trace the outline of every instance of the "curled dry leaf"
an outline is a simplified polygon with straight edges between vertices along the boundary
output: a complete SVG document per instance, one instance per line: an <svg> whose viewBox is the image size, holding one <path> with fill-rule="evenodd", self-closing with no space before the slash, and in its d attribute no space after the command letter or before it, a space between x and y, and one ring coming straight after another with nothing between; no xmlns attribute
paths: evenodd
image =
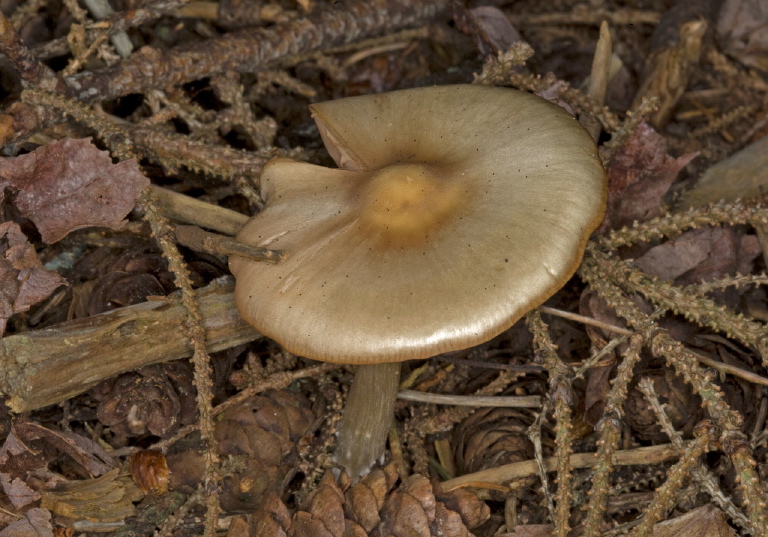
<svg viewBox="0 0 768 537"><path fill-rule="evenodd" d="M131 211L140 192L149 185L149 181L140 171L135 159L113 164L108 152L99 150L86 139L66 139L51 143L25 155L0 159L0 189L10 188L18 192L14 202L24 216L32 220L46 243L54 243L72 231L83 227L100 226L117 229L122 225L124 217Z"/></svg>
<svg viewBox="0 0 768 537"><path fill-rule="evenodd" d="M12 314L25 311L31 306L47 298L54 290L65 282L59 275L44 268L35 250L17 224L10 222L0 223L0 293L0 337L4 333L7 321Z"/></svg>
<svg viewBox="0 0 768 537"><path fill-rule="evenodd" d="M667 153L667 141L646 123L642 123L625 144L619 149L607 168L609 186L607 214L599 230L604 231L630 225L635 221L644 221L661 214L664 196L680 171L697 155L693 153L674 158Z"/></svg>
<svg viewBox="0 0 768 537"><path fill-rule="evenodd" d="M45 467L55 458L65 455L77 464L71 466L71 470L79 470L85 476L100 476L114 468L115 462L107 452L97 443L87 438L71 432L52 430L32 422L16 422L0 450L0 470L22 478L26 476L26 472Z"/></svg>

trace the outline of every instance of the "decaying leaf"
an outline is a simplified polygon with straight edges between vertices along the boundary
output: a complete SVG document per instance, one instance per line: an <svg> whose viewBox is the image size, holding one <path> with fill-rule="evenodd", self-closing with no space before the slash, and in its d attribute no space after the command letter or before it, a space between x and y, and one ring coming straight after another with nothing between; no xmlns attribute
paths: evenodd
<svg viewBox="0 0 768 537"><path fill-rule="evenodd" d="M656 524L650 537L733 537L737 535L734 529L729 526L722 511L710 504L693 510L679 517Z"/></svg>
<svg viewBox="0 0 768 537"><path fill-rule="evenodd" d="M0 532L0 537L54 537L53 528L51 524L51 513L47 509L39 508L29 509L25 514L23 518L11 524Z"/></svg>
<svg viewBox="0 0 768 537"><path fill-rule="evenodd" d="M620 148L610 163L607 170L609 183L608 208L606 216L600 230L614 229L631 224L635 221L645 221L662 213L663 198L680 171L697 155L687 154L675 159L667 153L667 141L647 124L643 123L633 134L624 146Z"/></svg>
<svg viewBox="0 0 768 537"><path fill-rule="evenodd" d="M752 235L742 236L731 227L721 228L706 227L689 231L674 239L652 248L633 262L646 272L682 285L711 280L738 273L747 273L751 271L751 263L760 253L760 247L756 237Z"/></svg>
<svg viewBox="0 0 768 537"><path fill-rule="evenodd" d="M54 490L46 490L42 492L42 500L41 505L56 514L76 519L84 519L94 522L113 522L122 520L135 514L134 502L138 501L144 496L129 475L119 476L119 469L115 468L106 474L98 478L71 482Z"/></svg>
<svg viewBox="0 0 768 537"><path fill-rule="evenodd" d="M7 321L12 314L28 310L33 305L47 298L54 290L65 282L59 275L44 268L35 250L17 224L12 222L5 222L0 225L0 337L4 333Z"/></svg>
<svg viewBox="0 0 768 537"><path fill-rule="evenodd" d="M473 37L476 45L483 55L495 54L507 51L513 43L521 39L519 32L514 28L505 14L495 6L478 6L478 7L466 10L457 10L455 21L459 29Z"/></svg>
<svg viewBox="0 0 768 537"><path fill-rule="evenodd" d="M745 65L763 70L768 72L768 4L763 0L725 0L719 14L717 29L718 35L724 44L725 52L737 59Z"/></svg>
<svg viewBox="0 0 768 537"><path fill-rule="evenodd" d="M17 192L15 204L23 214L34 222L46 243L54 243L73 230L93 226L109 227L117 230L122 225L124 217L131 211L140 192L150 184L141 172L135 159L113 164L108 152L99 150L86 139L64 139L39 148L30 154L0 159L0 189L10 188Z"/></svg>
<svg viewBox="0 0 768 537"><path fill-rule="evenodd" d="M11 475L7 473L0 473L0 484L5 494L11 502L17 508L21 508L39 499L41 495L31 488L18 477L12 479Z"/></svg>
<svg viewBox="0 0 768 537"><path fill-rule="evenodd" d="M768 191L768 136L764 136L758 140L729 157L711 165L692 188L683 193L677 205L678 209L685 209L723 200L727 202L732 202L740 198L744 199L761 195Z"/></svg>

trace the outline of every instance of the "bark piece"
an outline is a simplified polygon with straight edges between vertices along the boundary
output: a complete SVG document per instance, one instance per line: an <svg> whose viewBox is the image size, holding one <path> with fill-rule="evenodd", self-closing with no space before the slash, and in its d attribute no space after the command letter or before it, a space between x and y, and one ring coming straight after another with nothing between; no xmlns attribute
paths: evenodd
<svg viewBox="0 0 768 537"><path fill-rule="evenodd" d="M88 318L72 321L41 330L10 336L0 340L0 393L8 397L7 405L16 413L61 402L85 391L105 379L147 365L180 359L192 355L191 347L180 328L186 321L186 311L175 296L167 299L147 302ZM260 338L259 333L241 319L234 306L231 279L221 279L196 292L207 336L207 351L216 352Z"/></svg>

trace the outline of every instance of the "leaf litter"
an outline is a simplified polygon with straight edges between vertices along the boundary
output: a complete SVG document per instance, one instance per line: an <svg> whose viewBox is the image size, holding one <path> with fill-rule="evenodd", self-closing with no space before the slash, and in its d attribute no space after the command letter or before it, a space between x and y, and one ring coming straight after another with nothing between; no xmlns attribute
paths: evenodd
<svg viewBox="0 0 768 537"><path fill-rule="evenodd" d="M759 496L766 452L764 395L743 377L707 370L697 377L684 353L693 351L745 373L763 374L760 341L722 329L723 322L742 323L745 303L756 320L766 321L761 234L765 219L757 204L718 206L665 216L696 175L765 133L765 65L764 14L758 1L728 0L719 14L694 3L648 2L644 10L609 1L596 8L565 0L543 9L525 1L454 9L458 29L443 24L433 40L409 28L389 41L364 41L361 53L327 49L325 55L291 59L286 70L260 71L256 82L235 59L248 39L205 42L224 27L190 34L181 24L163 35L194 41L205 52L189 63L186 49L146 31L147 49L122 63L110 54L108 40L100 45L99 61L113 62L110 72L71 64L78 74L54 74L70 85L90 85L89 96L128 121L118 127L96 112L86 119L104 139L129 138L152 180L247 214L259 209L258 180L243 178L242 162L256 170L270 157L297 151L311 161L318 142L306 112L307 94L321 100L415 84L469 82L486 60L484 76L498 67L499 83L541 93L598 122L610 142L608 216L585 259L581 281L573 281L550 302L605 324L584 330L568 321L548 317L548 335L517 326L487 345L404 369L414 389L468 395L481 393L568 396L574 414L571 423L521 410L485 412L411 404L400 407L391 455L402 466L383 466L356 484L334 475L329 460L346 374L339 370L290 381L310 366L264 339L211 356L217 446L205 446L195 434L196 411L190 375L159 364L114 378L60 406L35 410L23 420L0 422L0 507L4 508L2 537L99 528L129 535L173 532L173 527L147 514L177 490L188 498L167 520L180 520L211 496L203 468L213 456L222 461L214 488L226 513L250 512L229 527L243 535L411 535L566 535L570 526L591 536L616 527L631 535L633 524L665 516L668 522L651 524L648 535L732 535L757 534L766 526L765 506L744 501ZM13 140L26 128L62 139L0 162L5 208L0 230L0 320L13 346L26 331L56 329L54 318L98 322L92 315L173 291L173 277L147 236L127 231L126 220L148 182L134 159L113 164L109 152L97 150L74 123L58 133L44 125L56 119L17 101L0 119L4 139ZM556 514L547 499L559 484L534 466L521 477L493 482L494 472L553 456L556 427L571 427L574 458L610 445L604 426L619 418L623 430L621 456L681 439L688 443L705 417L725 431L702 460L718 477L713 489L695 473L678 480L671 455L656 462L640 455L631 466L616 465L608 480L590 484L592 470L571 469L576 479L569 519ZM656 130L641 120L642 111L624 115L640 83L649 49L691 76L683 94L660 78L649 85L670 110L669 124ZM588 78L599 23L610 20L617 76L608 88L610 110L585 98L581 83ZM274 32L254 50L269 51L276 42L295 43L304 13L319 9L331 23L324 35L334 35L333 16L320 1L301 3L301 11L277 1L259 12ZM127 456L148 445L169 460L171 492L143 494L127 480ZM595 358L584 379L550 390L532 351L531 339L541 348L552 337L569 371ZM673 45L690 18L705 18L721 41L703 39L700 57ZM221 262L184 250L199 287L222 274ZM626 380L620 366L638 352L617 416L611 413L613 386ZM214 86L222 65L239 67L226 73L228 97L221 103L201 80L209 73ZM23 80L51 81L45 64L14 62ZM537 53L526 63L505 55L509 44L522 37ZM130 113L107 101L127 93L144 93L144 104ZM133 459L134 480L155 475L155 457ZM69 253L74 261L58 272L46 269L44 261ZM647 378L668 417L666 426L653 400L638 385ZM606 504L594 504L578 488L610 491ZM611 326L647 338L639 347L619 338ZM378 0L374 3L395 19L401 2ZM682 302L681 312L665 303L666 283ZM14 22L32 32L46 32L20 13ZM465 488L441 489L466 476L481 480ZM24 57L11 38L2 45L9 58ZM179 521L178 534L200 531L200 524ZM367 23L364 7L347 24ZM35 51L43 56L56 50L52 34L48 46ZM592 510L603 518L597 526L584 515ZM268 136L254 136L262 124L270 125ZM220 147L241 151L221 158ZM163 30L151 20L141 30ZM756 157L745 153L745 173ZM78 230L95 226L102 229L97 235ZM66 110L82 120L82 107ZM67 284L87 295L76 299Z"/></svg>

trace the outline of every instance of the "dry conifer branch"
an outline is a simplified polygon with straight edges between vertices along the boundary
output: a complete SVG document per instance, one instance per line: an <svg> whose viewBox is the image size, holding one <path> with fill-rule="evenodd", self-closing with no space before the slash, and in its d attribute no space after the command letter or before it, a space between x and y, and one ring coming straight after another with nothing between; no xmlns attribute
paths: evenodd
<svg viewBox="0 0 768 537"><path fill-rule="evenodd" d="M34 87L38 87L47 91L62 92L66 90L66 85L62 79L48 67L39 61L29 50L23 42L14 27L4 15L0 12L0 49L24 82Z"/></svg>
<svg viewBox="0 0 768 537"><path fill-rule="evenodd" d="M526 432L534 447L534 452L535 468L539 478L542 492L549 513L550 519L555 520L557 516L550 488L546 462L543 453L543 448L541 438L541 433L544 422L547 416L551 411L552 402L551 398L547 398L541 412L538 413L534 421ZM555 459L558 465L553 467L558 470L560 460L559 457Z"/></svg>
<svg viewBox="0 0 768 537"><path fill-rule="evenodd" d="M658 100L655 96L643 100L635 111L628 111L626 117L609 141L602 145L600 149L601 158L606 166L611 161L617 150L625 144L629 140L632 135L649 115L658 108Z"/></svg>
<svg viewBox="0 0 768 537"><path fill-rule="evenodd" d="M302 149L282 150L274 148L266 148L251 152L193 141L182 135L164 133L150 127L133 127L130 131L138 152L144 157L163 166L166 170L172 172L182 168L211 177L218 177L229 180L235 180L246 176L255 181L264 165L274 157L299 158L303 155Z"/></svg>
<svg viewBox="0 0 768 537"><path fill-rule="evenodd" d="M85 72L66 78L81 100L91 102L197 80L227 71L253 72L270 65L289 55L303 54L317 49L345 44L370 35L396 31L409 26L423 24L447 9L450 4L447 0L360 0L346 4L342 7L321 7L305 18L289 21L271 28L236 32L208 40L203 44L167 52L145 48L120 63L98 72Z"/></svg>
<svg viewBox="0 0 768 537"><path fill-rule="evenodd" d="M219 505L217 492L218 482L218 457L215 450L216 442L214 437L211 412L212 388L210 358L207 353L205 329L199 306L193 290L186 265L176 246L174 234L167 220L159 211L149 189L141 194L139 203L150 226L154 237L168 263L169 268L175 277L175 283L181 290L181 301L187 313L186 320L182 324L192 346L198 404L200 414L201 432L205 445L206 483L207 496L206 537L212 537L216 530L216 522L221 509ZM107 120L96 115L88 106L57 95L38 91L27 92L27 98L41 104L55 107L87 125L95 128L100 137L113 149L120 160L134 158L133 146L128 142L122 130Z"/></svg>
<svg viewBox="0 0 768 537"><path fill-rule="evenodd" d="M679 462L670 469L667 480L656 490L653 500L645 512L642 522L631 533L631 537L644 537L652 532L654 524L660 521L674 505L675 495L682 487L683 483L688 477L702 455L710 450L717 436L716 431L711 422L705 420L697 425L694 433L696 437L694 441L687 446Z"/></svg>
<svg viewBox="0 0 768 537"><path fill-rule="evenodd" d="M489 57L486 61L480 74L475 76L474 83L484 85L502 85L508 82L510 74L514 72L514 69L525 64L525 62L534 55L534 50L529 44L523 41L516 41L507 51L498 53L497 57Z"/></svg>
<svg viewBox="0 0 768 537"><path fill-rule="evenodd" d="M740 201L730 203L716 203L678 213L669 214L640 223L636 223L630 228L626 227L612 232L606 237L602 237L596 241L595 246L609 250L614 250L620 247L634 244L640 242L648 242L660 238L674 238L687 230L710 225L731 224L729 225L768 223L768 210L760 206L750 206Z"/></svg>
<svg viewBox="0 0 768 537"><path fill-rule="evenodd" d="M285 255L282 251L256 247L242 243L228 237L207 232L198 227L185 225L176 227L176 238L179 243L192 249L198 251L228 256L236 255L257 261L276 263L280 261Z"/></svg>
<svg viewBox="0 0 768 537"><path fill-rule="evenodd" d="M768 274L764 273L761 274L728 276L721 279L693 284L685 288L686 291L690 290L699 295L733 286L734 287L746 287L753 285L756 287L762 285L768 285Z"/></svg>
<svg viewBox="0 0 768 537"><path fill-rule="evenodd" d="M555 535L565 537L570 530L569 518L572 496L571 488L572 474L570 459L572 452L572 431L573 425L571 407L573 403L573 397L571 382L572 371L561 361L556 352L556 347L552 342L547 331L547 327L535 309L526 316L526 323L533 334L535 347L543 355L544 363L549 373L550 397L553 402L556 423L555 427L558 463L557 480L555 531Z"/></svg>
<svg viewBox="0 0 768 537"><path fill-rule="evenodd" d="M47 107L67 115L86 126L94 130L95 134L109 147L114 156L121 160L136 158L135 148L127 132L120 126L102 115L97 114L91 107L63 95L37 89L25 90L22 94L22 102L37 106Z"/></svg>
<svg viewBox="0 0 768 537"><path fill-rule="evenodd" d="M761 500L760 483L754 469L756 464L744 434L739 431L744 422L740 414L730 408L723 398L723 393L712 381L713 375L709 372L705 373L680 342L674 340L667 331L659 328L632 303L611 281L611 276L600 268L591 258L585 256L585 261L580 269L580 274L620 316L624 317L633 327L649 334L647 339L652 353L657 357L665 359L670 366L674 368L701 398L705 407L716 424L722 431L721 440L725 453L730 457L739 476L740 484L744 491L749 519L760 535L766 534L766 504ZM748 501L754 497L758 501Z"/></svg>
<svg viewBox="0 0 768 537"><path fill-rule="evenodd" d="M728 515L736 524L756 536L756 534L747 517L737 509L733 503L723 492L718 484L716 477L700 462L690 471L694 477L707 491L712 498ZM638 381L638 388L644 395L655 415L662 429L682 454L685 449L682 437L674 428L669 418L663 408L655 392L653 381L646 377Z"/></svg>
<svg viewBox="0 0 768 537"><path fill-rule="evenodd" d="M220 177L231 181L241 177L258 177L262 168L267 161L279 156L296 158L302 155L302 150L280 150L273 148L267 148L252 152L238 150L223 146L216 146L193 141L182 135L169 134L147 126L117 125L109 119L95 112L90 106L54 93L38 90L26 90L22 95L23 102L47 107L64 113L94 130L97 136L105 142L119 159L124 160L131 158L137 153L142 157L158 163L167 170L174 171L183 168L212 177ZM41 123L46 119L36 110L35 123ZM22 137L29 133L21 132Z"/></svg>
<svg viewBox="0 0 768 537"><path fill-rule="evenodd" d="M633 292L640 293L656 304L668 310L681 315L693 322L699 323L738 339L743 343L756 349L761 356L764 364L768 364L768 332L763 324L749 320L718 305L710 298L698 295L660 279L649 275L638 269L631 267L627 262L614 259L595 252L594 258L604 272L610 274L611 281Z"/></svg>
<svg viewBox="0 0 768 537"><path fill-rule="evenodd" d="M598 120L605 130L609 132L615 132L619 127L620 121L616 115L607 108L596 103L589 97L579 90L571 87L567 84L563 82L563 89L559 91L561 97L580 112L588 114ZM527 74L513 73L509 73L509 80L513 86L533 92L540 92L546 90L551 84L539 76L535 76Z"/></svg>
<svg viewBox="0 0 768 537"><path fill-rule="evenodd" d="M585 536L598 537L602 531L602 519L605 512L608 495L610 488L609 478L613 467L612 457L618 446L618 442L621 436L621 427L622 405L626 398L634 367L640 359L640 353L644 340L640 335L636 334L630 338L630 343L625 353L623 361L619 364L617 374L607 398L604 414L596 426L600 437L598 441L597 463L593 475L586 521L584 522Z"/></svg>
<svg viewBox="0 0 768 537"><path fill-rule="evenodd" d="M717 118L710 121L706 125L695 130L691 134L692 137L700 138L715 133L737 122L749 117L754 116L761 108L756 104L750 104L737 107L722 114Z"/></svg>
<svg viewBox="0 0 768 537"><path fill-rule="evenodd" d="M182 326L192 346L195 383L197 390L200 429L204 447L206 507L205 537L213 537L216 533L218 516L221 512L218 496L218 486L220 479L218 464L219 460L216 450L217 442L214 436L212 409L212 368L206 346L206 332L198 301L193 290L186 265L176 245L174 233L166 218L159 211L149 189L145 189L140 199L140 205L151 228L154 237L168 263L169 268L175 277L175 282L181 291L181 301L188 314Z"/></svg>

